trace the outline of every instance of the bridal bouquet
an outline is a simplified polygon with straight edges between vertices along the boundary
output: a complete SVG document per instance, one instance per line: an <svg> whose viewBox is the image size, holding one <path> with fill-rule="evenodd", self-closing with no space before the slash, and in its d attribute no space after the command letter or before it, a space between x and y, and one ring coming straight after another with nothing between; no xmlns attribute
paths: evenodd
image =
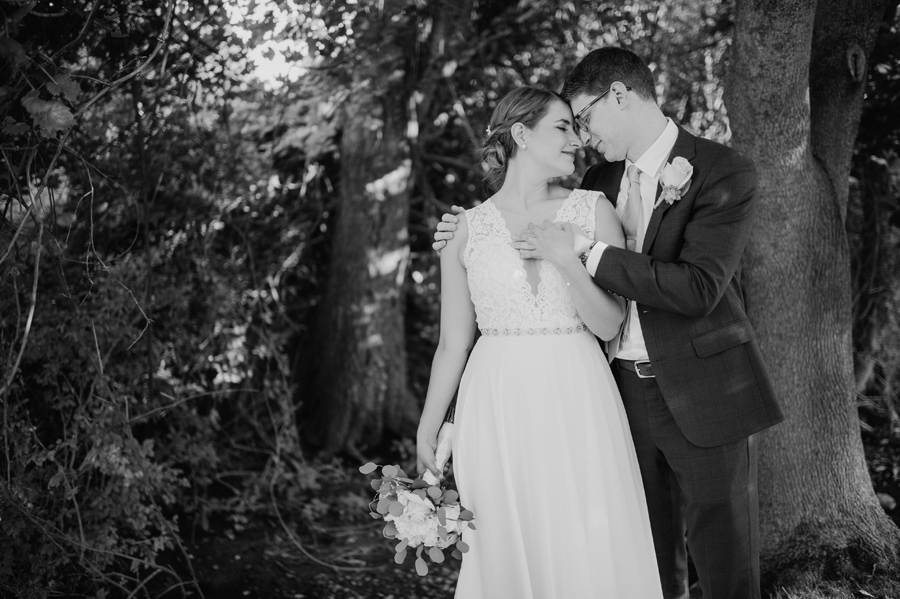
<svg viewBox="0 0 900 599"><path fill-rule="evenodd" d="M469 547L461 538L464 530L470 529L474 530L473 513L460 506L458 492L444 488L437 479L427 471L423 478L412 479L396 465L381 466L381 477L373 479L371 484L377 493L370 505L370 515L376 519L382 519L386 522L383 533L386 538L400 541L395 547L395 563L402 564L405 560L409 549L416 549L415 569L420 576L427 575L428 568L423 556L427 555L433 563L443 563L445 550L453 545L452 556L460 560ZM439 435L437 462L441 468L449 453L449 440L444 443ZM370 461L358 469L364 474L370 474L380 467ZM441 454L441 446L446 445L443 460Z"/></svg>

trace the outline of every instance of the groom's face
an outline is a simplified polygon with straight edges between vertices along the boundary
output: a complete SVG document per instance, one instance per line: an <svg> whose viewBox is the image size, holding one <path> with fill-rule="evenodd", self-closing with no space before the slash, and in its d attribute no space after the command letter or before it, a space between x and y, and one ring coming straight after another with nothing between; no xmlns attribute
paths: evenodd
<svg viewBox="0 0 900 599"><path fill-rule="evenodd" d="M580 116L578 120L588 129L579 133L584 145L592 147L602 154L606 160L612 162L624 160L626 155L626 150L620 130L622 116L619 103L614 93L609 93L594 103L598 95L580 94L572 99L571 104L573 113Z"/></svg>

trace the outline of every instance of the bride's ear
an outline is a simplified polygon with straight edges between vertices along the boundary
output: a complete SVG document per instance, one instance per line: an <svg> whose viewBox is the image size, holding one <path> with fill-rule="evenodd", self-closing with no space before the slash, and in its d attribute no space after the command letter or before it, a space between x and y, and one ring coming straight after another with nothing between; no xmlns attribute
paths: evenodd
<svg viewBox="0 0 900 599"><path fill-rule="evenodd" d="M520 149L524 149L527 147L526 140L526 127L521 122L515 122L510 128L510 134L514 142L518 147Z"/></svg>

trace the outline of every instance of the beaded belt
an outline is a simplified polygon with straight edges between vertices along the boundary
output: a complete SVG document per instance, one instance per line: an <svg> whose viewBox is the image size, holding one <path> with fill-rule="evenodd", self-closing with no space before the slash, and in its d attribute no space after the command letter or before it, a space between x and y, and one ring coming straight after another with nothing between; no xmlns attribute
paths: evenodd
<svg viewBox="0 0 900 599"><path fill-rule="evenodd" d="M572 327L550 327L530 329L503 329L491 328L481 329L481 334L487 336L508 336L551 335L560 335L580 333L588 330L588 326L583 323Z"/></svg>

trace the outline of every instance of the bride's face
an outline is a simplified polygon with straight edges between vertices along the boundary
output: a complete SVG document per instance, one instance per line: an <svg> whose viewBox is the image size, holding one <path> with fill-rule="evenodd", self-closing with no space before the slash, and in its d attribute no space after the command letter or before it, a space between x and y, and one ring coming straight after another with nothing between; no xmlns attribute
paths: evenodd
<svg viewBox="0 0 900 599"><path fill-rule="evenodd" d="M572 112L568 105L560 100L552 102L543 118L531 129L526 131L524 137L525 149L520 151L533 161L550 171L550 177L570 175L575 170L575 154L583 145L573 126L574 120Z"/></svg>

